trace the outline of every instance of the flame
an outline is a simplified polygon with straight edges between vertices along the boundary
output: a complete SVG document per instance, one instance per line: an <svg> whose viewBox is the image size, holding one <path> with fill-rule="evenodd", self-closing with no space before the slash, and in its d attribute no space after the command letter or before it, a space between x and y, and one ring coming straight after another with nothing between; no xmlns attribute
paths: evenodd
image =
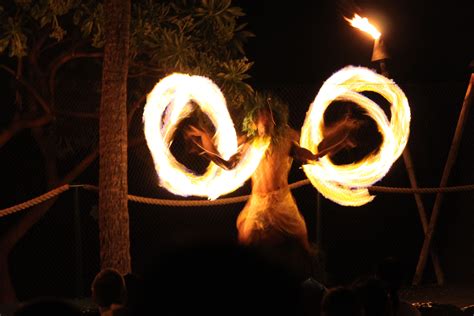
<svg viewBox="0 0 474 316"><path fill-rule="evenodd" d="M178 123L191 113L192 109L189 101L194 100L209 117L216 129L215 140L217 149L223 158L227 159L238 151L237 137L232 120L228 111L224 97L218 87L209 79L204 77L175 73L166 77L156 84L152 91L148 94L143 116L144 122L144 133L155 164L155 168L160 180L160 184L172 193L185 196L191 195L207 197L212 200L217 198L221 195L231 192L242 186L245 182L255 171L270 143L269 139L257 138L246 151L236 167L231 170L225 170L211 162L203 175L195 175L176 160L169 149Z"/></svg>
<svg viewBox="0 0 474 316"><path fill-rule="evenodd" d="M378 31L376 27L369 22L367 18L363 18L356 14L355 14L353 19L344 18L352 25L352 26L361 30L371 35L375 40L379 39L381 35L380 31Z"/></svg>
<svg viewBox="0 0 474 316"><path fill-rule="evenodd" d="M303 169L313 185L328 199L345 206L359 206L372 201L374 197L369 194L367 187L382 179L402 153L408 141L410 118L410 110L406 96L400 88L392 81L366 68L349 66L335 73L324 83L307 113L302 130L300 142L301 146L307 148L313 152L317 152L317 145L322 140L323 116L325 111L334 100L351 101L361 106L376 123L379 131L384 137L379 152L370 154L359 162L345 165L334 165L326 155L314 164L303 165ZM391 120L389 121L382 109L370 99L358 92L369 91L379 93L391 103Z"/></svg>
<svg viewBox="0 0 474 316"><path fill-rule="evenodd" d="M402 153L408 141L410 118L410 111L407 99L402 90L392 81L366 68L349 66L332 75L323 85L309 109L302 130L300 144L313 152L317 152L317 144L322 141L323 116L325 111L334 100L344 100L358 103L376 123L384 139L378 152L370 154L359 162L346 165L334 165L327 156L314 163L302 166L311 183L326 197L344 206L359 206L372 201L374 197L369 194L367 187L382 179ZM216 146L223 158L227 159L238 151L236 133L223 96L218 87L208 78L175 73L161 80L148 95L143 117L145 137L152 154L161 185L173 193L185 196L191 195L207 197L212 200L237 189L254 173L270 143L270 138L257 138L243 154L237 166L231 170L225 170L211 162L203 175L196 175L189 171L173 157L169 149L178 123L193 111L189 100L194 100L209 117L216 129L215 141ZM391 120L389 121L382 109L373 101L358 92L371 91L380 94L391 103Z"/></svg>

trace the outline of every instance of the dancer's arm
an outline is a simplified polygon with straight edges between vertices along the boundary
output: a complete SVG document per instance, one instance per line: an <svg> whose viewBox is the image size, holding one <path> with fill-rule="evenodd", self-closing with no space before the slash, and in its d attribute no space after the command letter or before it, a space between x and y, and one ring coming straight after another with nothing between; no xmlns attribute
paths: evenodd
<svg viewBox="0 0 474 316"><path fill-rule="evenodd" d="M298 132L294 130L290 129L288 132L288 136L290 137L292 141L291 143L290 154L291 156L297 163L304 164L310 163L312 161L316 161L321 157L316 154L314 154L309 150L300 146L298 143L300 136Z"/></svg>
<svg viewBox="0 0 474 316"><path fill-rule="evenodd" d="M292 143L291 153L292 157L298 162L302 164L306 164L317 161L322 157L329 154L334 155L341 150L347 147L346 140L341 140L341 141L329 147L324 148L319 150L315 155L309 150L300 146L296 143Z"/></svg>
<svg viewBox="0 0 474 316"><path fill-rule="evenodd" d="M190 124L185 131L185 136L189 138L199 150L199 154L203 156L212 161L221 167L227 170L234 168L240 159L240 152L238 152L232 156L227 160L221 157L211 137L208 132L198 128Z"/></svg>
<svg viewBox="0 0 474 316"><path fill-rule="evenodd" d="M344 120L333 126L327 129L323 135L324 137L322 141L318 145L318 152L315 154L305 148L300 147L296 142L293 143L291 151L293 158L303 164L312 163L310 162L315 161L328 154L332 156L344 149L356 147L356 143L353 137L354 132L360 127L360 122L345 116Z"/></svg>

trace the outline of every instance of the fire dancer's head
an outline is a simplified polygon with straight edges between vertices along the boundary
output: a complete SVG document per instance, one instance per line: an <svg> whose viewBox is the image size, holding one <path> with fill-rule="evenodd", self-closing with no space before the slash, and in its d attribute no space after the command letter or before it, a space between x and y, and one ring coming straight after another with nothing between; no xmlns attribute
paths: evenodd
<svg viewBox="0 0 474 316"><path fill-rule="evenodd" d="M286 104L278 98L268 93L256 93L255 98L247 105L246 110L247 114L243 122L243 132L251 137L256 136L271 136L274 141L278 140L279 137L283 135L284 131L288 125L288 109Z"/></svg>

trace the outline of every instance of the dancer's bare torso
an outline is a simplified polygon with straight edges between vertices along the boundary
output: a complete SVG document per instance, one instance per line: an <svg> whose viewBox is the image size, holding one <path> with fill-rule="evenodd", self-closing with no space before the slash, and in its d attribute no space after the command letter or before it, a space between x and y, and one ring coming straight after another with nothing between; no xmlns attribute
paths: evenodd
<svg viewBox="0 0 474 316"><path fill-rule="evenodd" d="M298 137L297 132L288 128L288 130L283 137L276 142L271 144L252 177L252 193L263 195L275 191L287 188L288 186L288 175L292 164L291 149Z"/></svg>
<svg viewBox="0 0 474 316"><path fill-rule="evenodd" d="M305 223L289 190L288 177L291 166L294 159L303 164L316 160L321 156L334 150L336 151L345 146L347 133L333 133L337 137L327 137L326 144L317 155L298 145L299 133L285 125L278 138L273 140L251 178L252 193L244 208L237 218L238 237L240 242L244 244L277 243L289 237L298 239L308 250L307 232ZM209 159L226 169L232 169L238 161L241 153L236 154L228 160L221 158L208 133L191 126L188 133L196 146L203 149ZM257 121L258 136L265 136L272 135L273 127L268 119L262 118ZM242 135L238 142L243 145L240 152L245 152L253 141Z"/></svg>

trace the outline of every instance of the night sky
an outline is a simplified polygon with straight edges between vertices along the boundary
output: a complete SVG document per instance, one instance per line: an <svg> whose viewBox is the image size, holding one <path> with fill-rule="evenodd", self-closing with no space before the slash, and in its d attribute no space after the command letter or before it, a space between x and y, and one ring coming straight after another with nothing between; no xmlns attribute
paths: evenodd
<svg viewBox="0 0 474 316"><path fill-rule="evenodd" d="M257 35L250 42L247 50L251 59L255 61L253 75L256 83L281 82L320 82L345 65L356 65L369 66L373 42L369 36L351 27L343 17L352 18L355 9L360 16L366 16L378 26L384 37L391 57L392 71L401 81L442 81L465 80L469 63L474 57L474 46L472 30L472 21L474 21L474 2L466 0L436 3L429 1L314 1L305 0L285 1L259 1L241 0L236 3L242 6L247 14L248 27Z"/></svg>
<svg viewBox="0 0 474 316"><path fill-rule="evenodd" d="M351 18L355 11L377 25L382 33L389 53L388 69L392 78L406 92L412 111L411 133L408 146L413 158L419 187L438 187L471 73L469 65L474 58L474 45L472 29L474 18L474 1L435 2L402 0L398 1L259 1L241 0L236 3L244 8L249 27L256 35L247 46L248 57L256 63L251 72L253 85L257 88L278 90L287 86L303 86L314 90L305 103L290 107L290 119L293 113L293 126L298 129L312 100L325 80L338 70L348 65L378 68L370 61L374 42L368 35L350 26L343 16ZM376 261L385 254L397 254L404 261L408 278L414 271L423 237L414 199L407 195L381 195L370 204L356 209L341 207L324 199L323 239L328 255L329 272L341 281L348 280L368 262ZM474 250L472 192L446 195L442 208L436 241L449 280L474 280L472 269ZM472 111L467 121L455 166L447 184L452 185L473 183L474 174L471 162L474 158L474 120ZM401 157L378 185L410 187L403 161ZM432 208L435 195L424 195L423 200L429 213ZM311 192L305 193L295 190L298 202L311 200ZM428 280L434 281L429 261L425 274ZM308 220L310 228L314 222Z"/></svg>

